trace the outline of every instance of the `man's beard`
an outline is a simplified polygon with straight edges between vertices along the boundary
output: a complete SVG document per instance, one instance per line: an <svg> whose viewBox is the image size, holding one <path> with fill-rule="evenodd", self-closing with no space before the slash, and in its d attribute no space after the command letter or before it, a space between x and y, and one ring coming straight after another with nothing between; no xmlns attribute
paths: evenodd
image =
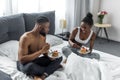
<svg viewBox="0 0 120 80"><path fill-rule="evenodd" d="M45 31L43 30L42 29L39 33L43 36L45 37L46 35Z"/></svg>

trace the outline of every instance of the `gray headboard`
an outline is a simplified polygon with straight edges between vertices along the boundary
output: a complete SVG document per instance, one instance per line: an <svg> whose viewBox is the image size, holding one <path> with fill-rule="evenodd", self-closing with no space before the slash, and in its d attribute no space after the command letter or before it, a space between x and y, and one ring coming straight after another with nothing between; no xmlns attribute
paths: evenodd
<svg viewBox="0 0 120 80"><path fill-rule="evenodd" d="M32 30L34 26L35 22L36 19L40 16L44 16L48 17L48 18L50 21L50 29L49 34L54 34L55 32L55 11L48 11L50 12L36 13L28 13L30 14L26 13L13 15L9 16L3 17L0 18L0 43L1 43L11 40L19 40L20 37L24 32Z"/></svg>
<svg viewBox="0 0 120 80"><path fill-rule="evenodd" d="M26 31L30 31L33 27L35 23L35 21L38 17L43 16L47 17L50 21L50 29L49 34L54 34L55 30L55 11L49 11L49 12L35 13L30 14L26 13L25 12L24 17L25 21Z"/></svg>
<svg viewBox="0 0 120 80"><path fill-rule="evenodd" d="M18 40L21 35L25 32L25 26L24 21L23 14L19 14L17 15L9 16L0 18L0 43L7 42L5 41L12 40Z"/></svg>

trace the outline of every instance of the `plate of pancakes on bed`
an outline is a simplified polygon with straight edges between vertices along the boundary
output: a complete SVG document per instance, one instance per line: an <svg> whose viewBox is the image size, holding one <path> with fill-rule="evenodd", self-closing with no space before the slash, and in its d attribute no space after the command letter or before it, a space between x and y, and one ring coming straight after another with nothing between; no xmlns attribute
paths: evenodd
<svg viewBox="0 0 120 80"><path fill-rule="evenodd" d="M56 50L49 52L48 56L52 58L57 58L61 57L61 53Z"/></svg>
<svg viewBox="0 0 120 80"><path fill-rule="evenodd" d="M80 48L81 49L77 51L81 54L86 54L90 53L90 51L87 47L83 46Z"/></svg>

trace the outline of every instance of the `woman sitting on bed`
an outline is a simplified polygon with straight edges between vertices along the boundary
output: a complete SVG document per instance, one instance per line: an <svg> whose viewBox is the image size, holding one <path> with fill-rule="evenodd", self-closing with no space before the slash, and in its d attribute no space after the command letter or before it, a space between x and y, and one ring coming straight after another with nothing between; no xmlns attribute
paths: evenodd
<svg viewBox="0 0 120 80"><path fill-rule="evenodd" d="M92 28L93 24L92 14L90 13L88 13L85 18L84 17L80 24L80 26L76 27L72 32L69 38L69 45L65 47L62 48L62 50L65 56L68 57L69 54L70 56L71 52L73 52L83 57L95 58L99 59L99 55L97 54L92 54L94 53L91 54L93 47L96 36L96 35L91 28ZM84 45L88 43L89 42L90 43L89 52L88 54L80 54L79 52L83 44Z"/></svg>

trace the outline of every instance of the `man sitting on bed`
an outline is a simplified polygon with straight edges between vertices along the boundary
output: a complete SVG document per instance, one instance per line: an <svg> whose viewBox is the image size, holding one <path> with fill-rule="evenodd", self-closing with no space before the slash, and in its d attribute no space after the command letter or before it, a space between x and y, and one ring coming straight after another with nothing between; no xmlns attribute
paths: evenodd
<svg viewBox="0 0 120 80"><path fill-rule="evenodd" d="M49 29L50 22L49 22L48 18L41 16L43 17L40 17L36 20L35 27L30 31L23 34L20 39L19 44L19 48L18 57L19 61L17 62L17 66L18 70L19 70L26 74L34 77L34 80L43 80L48 76L51 74L60 67L60 64L62 60L62 57L55 59L50 58L47 54L50 47L51 46L47 43L46 42L46 34L48 33ZM39 57L40 55L44 55L40 57Z"/></svg>

